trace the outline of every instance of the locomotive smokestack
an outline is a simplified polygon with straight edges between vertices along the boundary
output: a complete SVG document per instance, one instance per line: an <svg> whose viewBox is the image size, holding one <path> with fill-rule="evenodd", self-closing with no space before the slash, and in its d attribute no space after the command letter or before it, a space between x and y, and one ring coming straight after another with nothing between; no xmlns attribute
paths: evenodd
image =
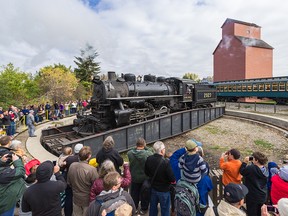
<svg viewBox="0 0 288 216"><path fill-rule="evenodd" d="M116 73L113 71L108 71L108 80L116 80Z"/></svg>

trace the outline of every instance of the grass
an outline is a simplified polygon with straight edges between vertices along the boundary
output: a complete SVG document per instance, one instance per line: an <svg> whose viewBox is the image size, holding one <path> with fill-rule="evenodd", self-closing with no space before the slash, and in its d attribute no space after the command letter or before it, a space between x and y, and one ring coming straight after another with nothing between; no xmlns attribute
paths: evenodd
<svg viewBox="0 0 288 216"><path fill-rule="evenodd" d="M206 126L208 127L203 128L211 134L227 134L227 131L223 130L220 130L216 127Z"/></svg>
<svg viewBox="0 0 288 216"><path fill-rule="evenodd" d="M255 145L257 145L257 146L265 148L270 149L274 147L274 145L264 140L254 140Z"/></svg>
<svg viewBox="0 0 288 216"><path fill-rule="evenodd" d="M244 108L247 109L251 108L251 106L249 105L244 105Z"/></svg>
<svg viewBox="0 0 288 216"><path fill-rule="evenodd" d="M225 152L229 150L229 148L227 147L225 147L217 145L211 145L213 146L210 145L206 147L209 148L211 150L216 150L214 151L221 150L223 152Z"/></svg>

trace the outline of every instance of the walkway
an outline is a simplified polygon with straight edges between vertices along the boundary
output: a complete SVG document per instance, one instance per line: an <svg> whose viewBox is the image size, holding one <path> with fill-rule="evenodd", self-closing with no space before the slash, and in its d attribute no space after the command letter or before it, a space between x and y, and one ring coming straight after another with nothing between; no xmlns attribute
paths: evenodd
<svg viewBox="0 0 288 216"><path fill-rule="evenodd" d="M52 160L51 161L59 159L58 158L58 157L52 154L45 149L41 144L40 140L42 132L42 130L52 126L56 124L55 123L60 122L64 125L72 124L73 123L73 119L75 119L75 116L71 116L57 121L48 121L42 124L40 124L36 126L35 135L37 135L37 137L28 137L27 141L26 142L26 148L29 154L35 158L36 158L41 162L48 160Z"/></svg>

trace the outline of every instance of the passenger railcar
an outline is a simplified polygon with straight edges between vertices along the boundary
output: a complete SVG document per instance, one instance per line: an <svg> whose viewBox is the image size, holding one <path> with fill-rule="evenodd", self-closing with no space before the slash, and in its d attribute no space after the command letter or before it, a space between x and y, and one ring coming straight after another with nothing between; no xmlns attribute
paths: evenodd
<svg viewBox="0 0 288 216"><path fill-rule="evenodd" d="M204 107L210 107L212 102L216 102L216 89L213 85L199 84L187 79L156 77L152 75L145 75L143 81L139 79L133 74L126 74L117 78L115 72L109 72L107 81L100 80L100 76L95 76L93 80L93 95L89 105L91 108L91 115L87 116L78 115L78 118L74 121L75 131L83 133L93 133L106 130L117 127L143 121L173 112L188 109Z"/></svg>
<svg viewBox="0 0 288 216"><path fill-rule="evenodd" d="M236 102L239 98L252 97L256 97L260 99L267 98L274 100L279 104L286 104L288 101L288 76L284 76L282 77L265 78L255 79L239 80L233 81L215 82L214 84L217 89L217 94L218 100L222 101L226 100L227 101L231 101Z"/></svg>

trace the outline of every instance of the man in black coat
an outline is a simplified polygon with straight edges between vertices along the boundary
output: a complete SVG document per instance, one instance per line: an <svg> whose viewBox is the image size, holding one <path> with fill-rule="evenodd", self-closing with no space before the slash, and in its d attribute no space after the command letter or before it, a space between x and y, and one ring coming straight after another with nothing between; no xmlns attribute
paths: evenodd
<svg viewBox="0 0 288 216"><path fill-rule="evenodd" d="M22 211L27 212L32 211L32 216L61 216L61 202L60 193L64 191L66 187L66 183L64 178L59 171L60 169L58 165L54 166L51 161L45 161L39 165L36 171L36 175L37 183L29 187L25 192L23 196L22 203ZM54 172L56 177L56 181L51 181L50 179Z"/></svg>
<svg viewBox="0 0 288 216"><path fill-rule="evenodd" d="M175 181L175 177L170 164L169 161L164 158L165 152L165 147L164 142L158 141L154 143L153 147L156 153L148 157L145 164L145 174L151 179L155 176L154 180L151 185L152 185L151 195L150 202L150 207L149 216L158 216L158 202L160 202L161 214L163 216L170 215L170 184ZM155 174L158 164L160 164L156 174Z"/></svg>

